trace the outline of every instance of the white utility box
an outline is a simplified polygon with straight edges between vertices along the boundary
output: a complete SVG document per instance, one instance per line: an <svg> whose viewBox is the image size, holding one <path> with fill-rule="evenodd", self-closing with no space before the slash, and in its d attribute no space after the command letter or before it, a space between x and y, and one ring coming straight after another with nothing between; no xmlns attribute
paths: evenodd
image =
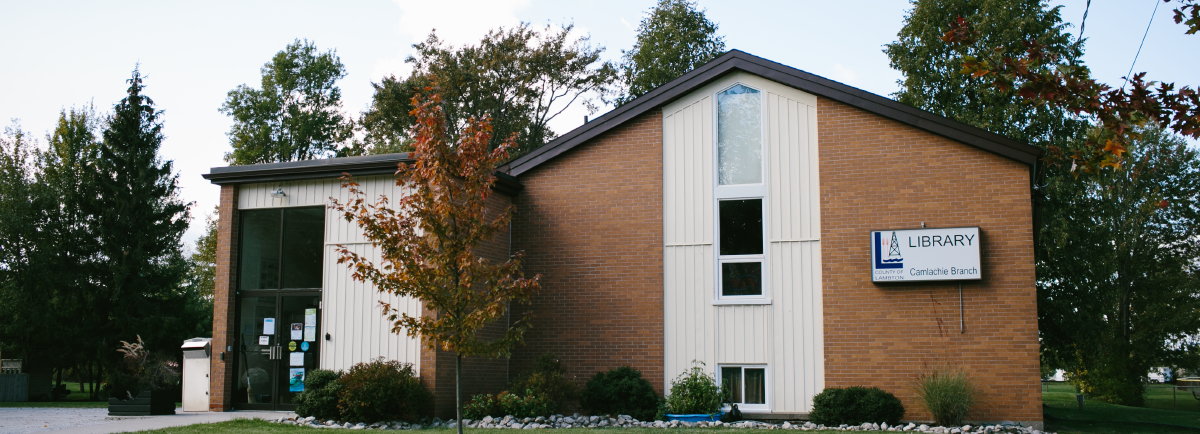
<svg viewBox="0 0 1200 434"><path fill-rule="evenodd" d="M183 353L182 380L182 405L183 411L209 411L209 399L210 383L209 379L211 354L211 338L193 338L185 341L182 347Z"/></svg>

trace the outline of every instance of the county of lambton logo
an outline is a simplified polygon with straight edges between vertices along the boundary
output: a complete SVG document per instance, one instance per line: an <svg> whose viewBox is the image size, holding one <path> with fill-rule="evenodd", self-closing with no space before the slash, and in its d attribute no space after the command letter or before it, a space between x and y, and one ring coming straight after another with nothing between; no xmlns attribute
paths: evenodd
<svg viewBox="0 0 1200 434"><path fill-rule="evenodd" d="M898 240L895 232L893 231L889 242L882 239L882 232L874 232L875 247L874 252L875 269L899 269L903 268L903 259L900 253ZM883 253L886 249L888 253L885 260Z"/></svg>

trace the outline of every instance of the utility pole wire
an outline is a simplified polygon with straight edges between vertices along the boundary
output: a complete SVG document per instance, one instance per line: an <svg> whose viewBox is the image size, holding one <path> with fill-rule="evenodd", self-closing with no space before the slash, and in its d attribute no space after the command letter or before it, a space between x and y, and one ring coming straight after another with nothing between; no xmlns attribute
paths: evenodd
<svg viewBox="0 0 1200 434"><path fill-rule="evenodd" d="M1162 2L1155 0L1155 7L1140 44L1132 64L1124 79L1125 80L1121 88L1123 89L1128 82L1130 76L1142 49L1147 35L1157 11L1158 5Z"/></svg>

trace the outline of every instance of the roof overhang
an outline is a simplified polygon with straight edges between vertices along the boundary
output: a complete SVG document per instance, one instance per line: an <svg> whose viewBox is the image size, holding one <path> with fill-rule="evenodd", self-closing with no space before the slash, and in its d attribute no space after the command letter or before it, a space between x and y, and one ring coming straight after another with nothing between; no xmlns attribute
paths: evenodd
<svg viewBox="0 0 1200 434"><path fill-rule="evenodd" d="M744 71L815 95L833 100L1009 158L1030 166L1032 171L1042 153L1038 148L850 86L736 50L732 50L714 60L559 137L546 145L508 163L500 169L517 176L624 123L682 97L732 71Z"/></svg>
<svg viewBox="0 0 1200 434"><path fill-rule="evenodd" d="M354 176L385 175L395 174L400 163L409 163L414 161L410 152L377 155L310 160L276 163L219 167L211 168L209 173L201 175L208 180L217 185L277 182L316 179L339 178L344 172ZM510 196L521 190L522 186L516 178L502 172L497 172L497 181L494 185L494 190Z"/></svg>

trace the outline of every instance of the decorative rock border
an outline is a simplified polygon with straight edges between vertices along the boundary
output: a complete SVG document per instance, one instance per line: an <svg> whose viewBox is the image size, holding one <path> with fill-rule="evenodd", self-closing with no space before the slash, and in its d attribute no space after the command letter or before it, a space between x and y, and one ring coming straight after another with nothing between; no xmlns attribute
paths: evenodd
<svg viewBox="0 0 1200 434"><path fill-rule="evenodd" d="M778 423L748 420L730 423L719 422L639 421L627 415L621 415L616 418L601 416L582 416L577 413L571 416L556 415L548 417L516 418L510 415L503 418L485 417L481 420L463 419L464 427L471 428L519 429L591 428L715 428L776 429L810 431L814 430L915 432L937 434L1050 434L1028 427L1010 424L951 427L931 426L924 424L909 423L905 425L890 426L886 424L865 423L861 425L829 427L804 421ZM368 424L329 420L321 422L312 417L278 418L271 422L292 425L300 425L318 428L328 428L384 430L411 430L435 428L457 428L455 421L444 421L435 417L431 422L411 424L399 421L383 422Z"/></svg>

